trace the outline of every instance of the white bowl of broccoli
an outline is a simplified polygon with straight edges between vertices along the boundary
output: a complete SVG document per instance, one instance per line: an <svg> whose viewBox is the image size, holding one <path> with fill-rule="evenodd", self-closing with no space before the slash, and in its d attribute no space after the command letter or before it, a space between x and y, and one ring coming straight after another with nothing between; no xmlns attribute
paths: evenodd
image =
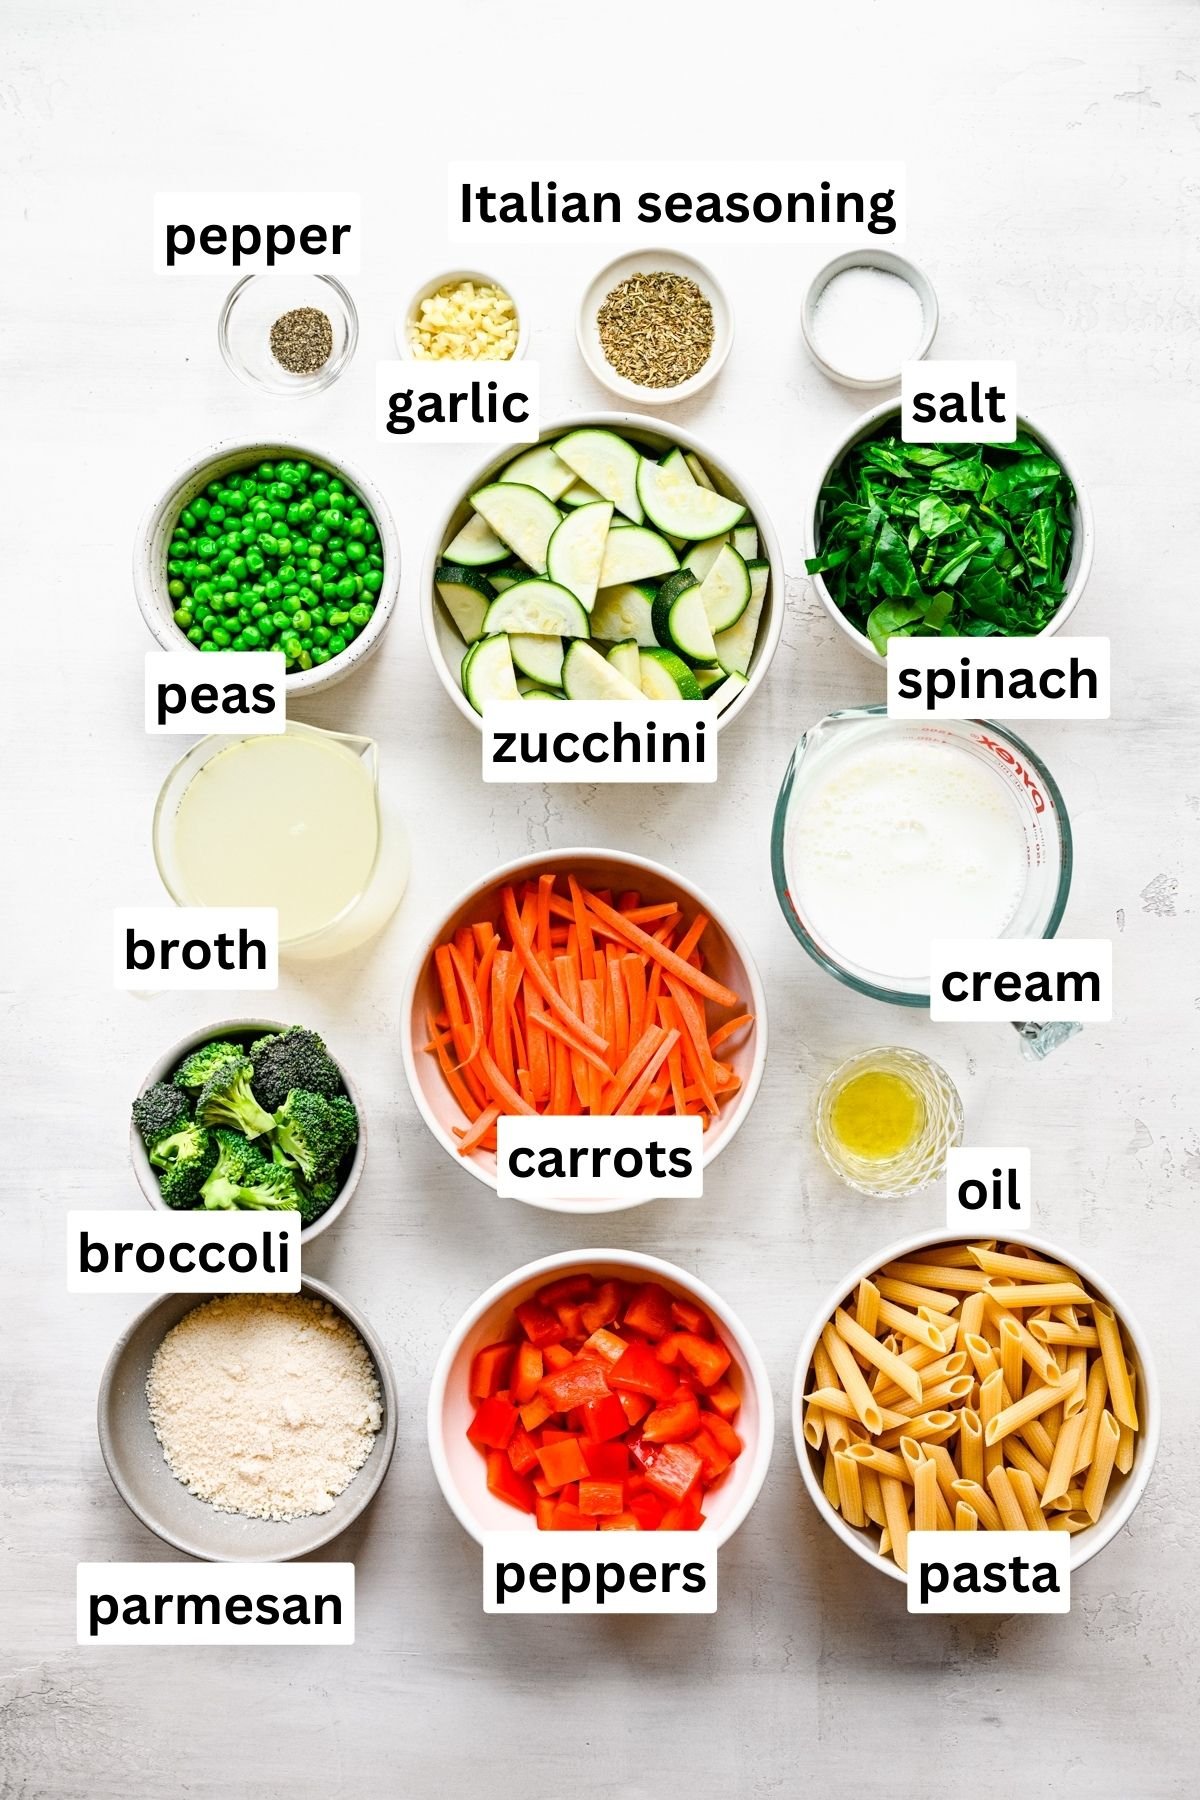
<svg viewBox="0 0 1200 1800"><path fill-rule="evenodd" d="M224 1020L179 1040L150 1070L133 1105L130 1132L131 1160L146 1201L160 1210L299 1210L306 1242L323 1232L347 1206L360 1180L366 1153L365 1118L353 1080L315 1032L273 1020Z"/></svg>

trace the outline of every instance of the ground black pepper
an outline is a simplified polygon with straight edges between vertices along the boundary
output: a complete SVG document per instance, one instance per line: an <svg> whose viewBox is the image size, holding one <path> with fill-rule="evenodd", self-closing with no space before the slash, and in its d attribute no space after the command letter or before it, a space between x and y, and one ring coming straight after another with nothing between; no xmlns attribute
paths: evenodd
<svg viewBox="0 0 1200 1800"><path fill-rule="evenodd" d="M316 373L329 359L333 346L332 326L327 315L316 307L300 307L281 315L272 325L270 333L270 348L277 362L288 371L303 375Z"/></svg>

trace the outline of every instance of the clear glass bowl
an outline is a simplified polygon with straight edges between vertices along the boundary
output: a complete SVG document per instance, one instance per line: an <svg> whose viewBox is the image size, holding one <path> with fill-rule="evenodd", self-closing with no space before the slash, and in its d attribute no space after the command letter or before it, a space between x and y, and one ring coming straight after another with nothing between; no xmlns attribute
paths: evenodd
<svg viewBox="0 0 1200 1800"><path fill-rule="evenodd" d="M843 1181L860 1193L882 1198L899 1198L923 1188L944 1174L948 1149L961 1142L964 1128L963 1106L957 1090L945 1070L924 1055L906 1048L890 1047L862 1053L840 1064L826 1080L818 1097L815 1122L817 1142L828 1164ZM918 1093L923 1109L923 1121L914 1139L900 1152L888 1158L867 1158L853 1154L838 1139L832 1129L832 1107L845 1086L857 1073L893 1073Z"/></svg>
<svg viewBox="0 0 1200 1800"><path fill-rule="evenodd" d="M218 341L225 363L241 381L263 392L276 395L312 394L328 388L346 368L352 358L358 339L358 314L348 291L331 275L280 268L243 276L226 298L218 323ZM325 313L331 325L333 344L329 358L316 372L302 375L290 372L275 359L270 346L270 329L282 314L307 306Z"/></svg>
<svg viewBox="0 0 1200 1800"><path fill-rule="evenodd" d="M786 772L773 817L771 845L772 874L777 898L790 929L814 961L848 987L875 999L904 1006L929 1007L929 978L889 976L844 960L805 918L787 847L790 812L815 774L867 735L884 733L955 742L1005 781L1020 816L1025 839L1026 875L1023 897L1002 936L1053 938L1062 919L1069 894L1073 863L1071 830L1063 798L1049 770L1023 741L1002 725L981 721L934 720L926 721L889 720L883 705L839 711L824 718L802 736Z"/></svg>

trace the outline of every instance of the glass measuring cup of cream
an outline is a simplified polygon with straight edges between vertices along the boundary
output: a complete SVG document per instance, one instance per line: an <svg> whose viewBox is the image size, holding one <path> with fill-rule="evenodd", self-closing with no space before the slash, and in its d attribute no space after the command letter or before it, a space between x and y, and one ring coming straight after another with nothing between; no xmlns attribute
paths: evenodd
<svg viewBox="0 0 1200 1800"><path fill-rule="evenodd" d="M881 706L830 714L804 735L791 761L777 803L772 834L772 866L777 895L789 926L813 959L845 984L880 1000L911 1006L928 1006L930 943L935 939L1053 937L1065 909L1072 868L1070 828L1064 804L1050 773L1029 748L1004 727L980 721L892 721Z"/></svg>
<svg viewBox="0 0 1200 1800"><path fill-rule="evenodd" d="M372 740L290 722L283 733L241 737L211 736L193 745L169 773L158 798L153 831L155 857L163 883L177 904L192 906L272 906L278 908L280 953L297 960L325 960L358 947L381 929L400 901L407 882L409 859L405 830L382 796L378 747Z"/></svg>

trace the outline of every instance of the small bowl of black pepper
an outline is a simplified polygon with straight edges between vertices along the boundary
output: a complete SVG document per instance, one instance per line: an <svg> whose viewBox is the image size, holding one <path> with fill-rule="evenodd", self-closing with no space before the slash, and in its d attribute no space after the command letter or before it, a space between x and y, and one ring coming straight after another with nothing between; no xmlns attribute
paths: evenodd
<svg viewBox="0 0 1200 1800"><path fill-rule="evenodd" d="M218 342L227 367L244 383L269 394L312 394L330 387L350 362L357 342L358 320L354 303L343 285L329 274L278 269L249 274L241 279L226 298L218 324Z"/></svg>
<svg viewBox="0 0 1200 1800"><path fill-rule="evenodd" d="M674 251L651 249L621 256L601 270L585 290L577 313L576 334L581 354L595 378L619 398L660 407L692 397L708 385L723 366L733 341L733 315L725 293L711 270L698 260Z"/></svg>

